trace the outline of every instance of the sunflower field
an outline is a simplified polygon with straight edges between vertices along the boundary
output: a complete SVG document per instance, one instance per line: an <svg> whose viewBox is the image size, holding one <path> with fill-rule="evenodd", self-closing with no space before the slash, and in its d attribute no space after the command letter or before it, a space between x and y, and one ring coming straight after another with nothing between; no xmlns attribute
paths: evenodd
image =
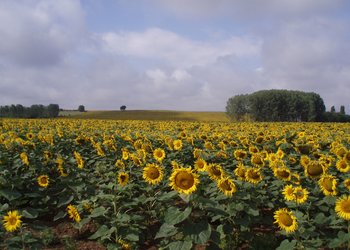
<svg viewBox="0 0 350 250"><path fill-rule="evenodd" d="M320 123L253 123L150 121L122 121L58 119L49 120L1 119L0 127L0 249L44 249L56 243L50 233L51 228L65 222L71 223L83 239L99 242L106 249L310 249L347 249L350 245L350 124ZM94 230L84 230L88 225Z"/></svg>

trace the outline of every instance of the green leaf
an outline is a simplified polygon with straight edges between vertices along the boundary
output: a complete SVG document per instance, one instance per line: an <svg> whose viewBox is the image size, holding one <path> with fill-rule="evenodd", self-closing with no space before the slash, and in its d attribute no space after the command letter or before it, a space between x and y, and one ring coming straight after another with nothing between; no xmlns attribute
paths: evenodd
<svg viewBox="0 0 350 250"><path fill-rule="evenodd" d="M192 246L192 242L188 241L176 241L171 243L166 246L166 249L173 250L191 250Z"/></svg>
<svg viewBox="0 0 350 250"><path fill-rule="evenodd" d="M190 214L192 210L192 208L191 207L187 207L184 211L180 211L180 210L174 207L170 207L167 211L165 215L165 222L171 225L174 225L179 223L185 220Z"/></svg>
<svg viewBox="0 0 350 250"><path fill-rule="evenodd" d="M134 233L129 233L125 238L130 241L135 242L139 241L139 235Z"/></svg>
<svg viewBox="0 0 350 250"><path fill-rule="evenodd" d="M0 212L6 211L9 207L10 206L6 203L4 204L0 207Z"/></svg>
<svg viewBox="0 0 350 250"><path fill-rule="evenodd" d="M161 201L167 201L172 199L177 196L177 192L175 191L169 191L171 192L167 192L158 197L158 200Z"/></svg>
<svg viewBox="0 0 350 250"><path fill-rule="evenodd" d="M33 219L33 218L37 218L39 214L37 210L32 208L26 208L26 209L22 211L22 213L23 217Z"/></svg>
<svg viewBox="0 0 350 250"><path fill-rule="evenodd" d="M115 229L117 228L113 227L109 229L106 225L102 225L95 233L88 238L89 239L94 240L100 238L106 238L110 237L111 234L115 231L117 230Z"/></svg>
<svg viewBox="0 0 350 250"><path fill-rule="evenodd" d="M258 216L259 214L259 210L250 208L247 213L253 216Z"/></svg>
<svg viewBox="0 0 350 250"><path fill-rule="evenodd" d="M57 207L61 207L70 203L74 198L72 195L70 196L62 196L60 197L58 202Z"/></svg>
<svg viewBox="0 0 350 250"><path fill-rule="evenodd" d="M59 213L54 216L53 220L56 221L60 219L65 217L67 214L66 212L60 211Z"/></svg>
<svg viewBox="0 0 350 250"><path fill-rule="evenodd" d="M5 198L10 201L20 198L22 196L19 192L15 190L5 189L0 189L0 195L4 197Z"/></svg>
<svg viewBox="0 0 350 250"><path fill-rule="evenodd" d="M103 207L98 207L94 209L90 215L90 217L95 218L95 217L104 216L104 214L108 211Z"/></svg>
<svg viewBox="0 0 350 250"><path fill-rule="evenodd" d="M166 224L168 223L163 223L155 237L155 239L166 237L169 237L175 235L177 233L177 229L174 225Z"/></svg>
<svg viewBox="0 0 350 250"><path fill-rule="evenodd" d="M185 225L184 225L183 229L184 235L188 236L194 243L199 244L204 244L209 240L211 233L211 227L209 223L205 221L202 221L198 223L189 223Z"/></svg>
<svg viewBox="0 0 350 250"><path fill-rule="evenodd" d="M275 249L278 250L290 250L294 249L294 248L296 245L297 241L295 240L290 241L287 239L283 241L282 241L279 247Z"/></svg>

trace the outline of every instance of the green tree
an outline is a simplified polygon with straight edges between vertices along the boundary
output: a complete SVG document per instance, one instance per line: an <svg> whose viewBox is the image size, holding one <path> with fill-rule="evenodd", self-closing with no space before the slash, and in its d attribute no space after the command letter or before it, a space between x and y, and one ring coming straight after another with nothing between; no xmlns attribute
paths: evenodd
<svg viewBox="0 0 350 250"><path fill-rule="evenodd" d="M49 104L47 108L48 114L48 115L50 118L54 118L58 116L59 112L59 105L57 104Z"/></svg>
<svg viewBox="0 0 350 250"><path fill-rule="evenodd" d="M78 110L80 112L85 112L85 109L84 105L79 105Z"/></svg>
<svg viewBox="0 0 350 250"><path fill-rule="evenodd" d="M340 108L340 114L346 115L345 114L345 106L341 105Z"/></svg>
<svg viewBox="0 0 350 250"><path fill-rule="evenodd" d="M249 104L248 95L237 95L233 97L232 97L227 101L226 112L229 116L235 120L239 121L243 120L244 115L249 114Z"/></svg>

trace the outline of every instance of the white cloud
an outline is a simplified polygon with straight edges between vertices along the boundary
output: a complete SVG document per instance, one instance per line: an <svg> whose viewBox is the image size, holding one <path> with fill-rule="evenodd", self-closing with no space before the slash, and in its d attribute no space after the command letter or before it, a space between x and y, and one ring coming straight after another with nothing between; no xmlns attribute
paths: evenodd
<svg viewBox="0 0 350 250"><path fill-rule="evenodd" d="M121 32L117 33L111 32L102 35L102 39L106 45L106 50L116 54L120 55L159 60L163 63L166 63L174 67L189 67L195 65L204 65L216 61L218 57L229 55L244 56L256 56L259 52L260 41L251 38L243 37L234 37L215 43L191 40L170 31L157 28L151 28L141 32Z"/></svg>
<svg viewBox="0 0 350 250"><path fill-rule="evenodd" d="M61 60L63 56L76 46L85 31L84 28L84 16L79 1L75 0L61 0L63 1L47 0L19 1L3 0L0 4L0 54L3 59L9 62L27 66L43 66L55 64Z"/></svg>

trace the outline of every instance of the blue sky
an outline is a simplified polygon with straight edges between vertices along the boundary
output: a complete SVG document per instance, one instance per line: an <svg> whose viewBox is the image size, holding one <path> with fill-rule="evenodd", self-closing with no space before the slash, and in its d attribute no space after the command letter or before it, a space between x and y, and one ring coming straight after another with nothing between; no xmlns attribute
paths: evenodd
<svg viewBox="0 0 350 250"><path fill-rule="evenodd" d="M324 100L328 111L333 104L339 110L340 105L345 105L346 111L350 110L348 99L350 88L350 3L346 0L142 0L135 1L116 0L0 0L0 105L17 104L25 105L58 103L62 108L74 109L83 104L88 110L105 109L117 109L124 104L130 109L158 109L208 111L224 111L228 98L238 94L250 93L263 89L288 89L319 93Z"/></svg>

